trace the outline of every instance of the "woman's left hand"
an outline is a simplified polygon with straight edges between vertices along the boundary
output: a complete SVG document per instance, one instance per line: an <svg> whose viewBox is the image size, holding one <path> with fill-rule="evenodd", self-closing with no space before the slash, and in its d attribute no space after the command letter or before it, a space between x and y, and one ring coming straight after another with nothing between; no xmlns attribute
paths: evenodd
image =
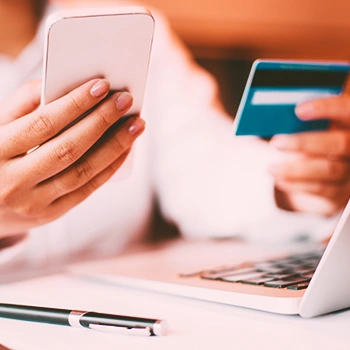
<svg viewBox="0 0 350 350"><path fill-rule="evenodd" d="M282 193L283 200L279 204L282 208L294 211L313 213L329 216L335 214L345 206L350 196L350 95L345 94L338 96L305 102L297 107L296 112L299 118L303 120L311 120L325 118L331 120L331 128L327 131L275 136L271 141L271 145L283 152L291 154L293 151L293 157L271 165L269 169L275 180L275 186L278 192Z"/></svg>

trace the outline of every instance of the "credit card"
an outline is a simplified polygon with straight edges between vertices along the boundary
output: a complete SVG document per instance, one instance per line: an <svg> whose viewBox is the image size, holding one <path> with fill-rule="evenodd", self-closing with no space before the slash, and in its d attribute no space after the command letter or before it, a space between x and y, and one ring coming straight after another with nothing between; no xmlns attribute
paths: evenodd
<svg viewBox="0 0 350 350"><path fill-rule="evenodd" d="M252 135L267 138L277 134L289 134L303 132L326 130L330 123L327 119L308 121L302 121L296 115L294 110L297 105L308 100L338 95L342 92L350 70L350 63L329 63L301 61L279 61L257 60L253 64L234 122L234 135Z"/></svg>

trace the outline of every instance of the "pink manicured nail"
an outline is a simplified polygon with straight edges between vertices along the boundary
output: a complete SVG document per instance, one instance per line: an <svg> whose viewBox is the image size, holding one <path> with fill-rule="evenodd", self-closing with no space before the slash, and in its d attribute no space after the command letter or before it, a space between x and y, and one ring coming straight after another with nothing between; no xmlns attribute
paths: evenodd
<svg viewBox="0 0 350 350"><path fill-rule="evenodd" d="M129 128L129 131L131 135L136 136L142 132L145 128L145 124L144 120L140 119L141 118L136 118L133 122Z"/></svg>
<svg viewBox="0 0 350 350"><path fill-rule="evenodd" d="M133 101L133 98L131 94L127 92L121 92L118 96L117 100L116 101L116 105L118 109L118 110L123 111L125 110L132 105Z"/></svg>
<svg viewBox="0 0 350 350"><path fill-rule="evenodd" d="M107 94L110 88L110 85L108 81L104 79L101 79L94 83L90 90L90 94L94 97L99 98Z"/></svg>
<svg viewBox="0 0 350 350"><path fill-rule="evenodd" d="M271 140L270 144L276 148L280 150L293 151L295 151L299 149L300 145L298 138L291 136L276 136Z"/></svg>
<svg viewBox="0 0 350 350"><path fill-rule="evenodd" d="M305 119L312 117L315 113L315 109L313 103L310 103L306 102L299 105L295 108L295 112L298 117L303 118L307 118Z"/></svg>

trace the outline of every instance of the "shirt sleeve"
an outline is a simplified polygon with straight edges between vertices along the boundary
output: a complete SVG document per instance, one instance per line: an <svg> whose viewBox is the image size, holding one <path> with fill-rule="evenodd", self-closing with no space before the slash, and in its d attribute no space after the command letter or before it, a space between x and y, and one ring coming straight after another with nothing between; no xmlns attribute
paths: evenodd
<svg viewBox="0 0 350 350"><path fill-rule="evenodd" d="M225 237L238 236L257 241L280 241L309 238L322 239L331 234L337 219L308 214L287 212L275 206L273 179L266 170L275 154L268 142L252 137L234 137L232 131L232 119L227 116L219 102L217 85L214 78L196 64L190 54L174 34L160 15L156 14L157 33L153 49L150 71L150 78L147 90L148 103L145 109L155 116L150 127L152 131L152 146L154 185L162 211L165 217L177 225L185 237Z"/></svg>

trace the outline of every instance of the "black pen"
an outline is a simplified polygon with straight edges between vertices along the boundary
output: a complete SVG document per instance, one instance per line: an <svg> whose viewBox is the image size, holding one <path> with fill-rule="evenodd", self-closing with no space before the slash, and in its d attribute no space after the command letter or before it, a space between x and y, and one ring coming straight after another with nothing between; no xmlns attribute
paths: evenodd
<svg viewBox="0 0 350 350"><path fill-rule="evenodd" d="M36 322L90 329L101 331L117 333L122 333L134 335L157 336L166 334L167 330L167 325L166 321L162 320L134 317L109 314L85 311L61 309L22 305L0 303L0 317L19 320Z"/></svg>

